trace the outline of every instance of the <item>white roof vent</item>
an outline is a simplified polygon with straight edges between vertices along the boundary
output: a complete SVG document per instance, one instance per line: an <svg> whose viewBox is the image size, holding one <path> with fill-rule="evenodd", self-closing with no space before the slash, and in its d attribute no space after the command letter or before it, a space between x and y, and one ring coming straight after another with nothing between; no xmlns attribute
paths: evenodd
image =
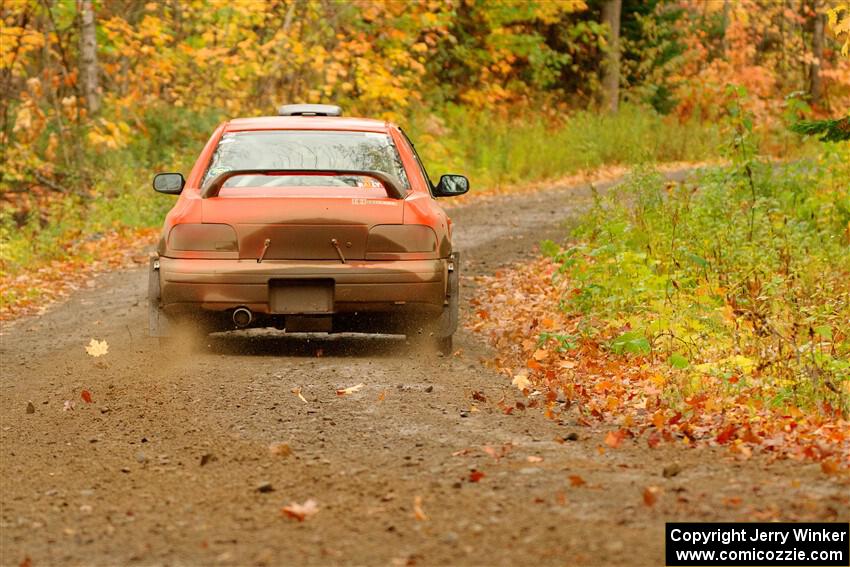
<svg viewBox="0 0 850 567"><path fill-rule="evenodd" d="M335 105L315 104L291 104L279 106L278 113L279 116L341 116L342 112L340 107Z"/></svg>

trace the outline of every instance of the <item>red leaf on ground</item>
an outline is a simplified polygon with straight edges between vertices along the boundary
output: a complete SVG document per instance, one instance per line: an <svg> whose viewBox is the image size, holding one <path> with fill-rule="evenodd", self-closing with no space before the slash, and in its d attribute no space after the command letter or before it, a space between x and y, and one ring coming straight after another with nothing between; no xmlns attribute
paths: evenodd
<svg viewBox="0 0 850 567"><path fill-rule="evenodd" d="M87 403L92 403L92 398L91 393L87 390L82 390L81 395L82 400Z"/></svg>
<svg viewBox="0 0 850 567"><path fill-rule="evenodd" d="M737 425L731 424L722 431L717 435L716 440L719 444L725 444L729 442L732 438L737 430Z"/></svg>
<svg viewBox="0 0 850 567"><path fill-rule="evenodd" d="M479 482L482 478L486 476L482 471L474 470L472 470L469 475L469 481L475 483Z"/></svg>
<svg viewBox="0 0 850 567"><path fill-rule="evenodd" d="M652 432L647 439L647 443L650 448L655 448L660 444L661 440L661 436L656 432Z"/></svg>
<svg viewBox="0 0 850 567"><path fill-rule="evenodd" d="M586 484L586 482L581 476L577 475L570 475L569 477L571 485L574 487L578 487L582 486Z"/></svg>
<svg viewBox="0 0 850 567"><path fill-rule="evenodd" d="M657 501L660 490L657 486L650 486L645 488L643 495L643 500L645 505L650 507L654 505Z"/></svg>

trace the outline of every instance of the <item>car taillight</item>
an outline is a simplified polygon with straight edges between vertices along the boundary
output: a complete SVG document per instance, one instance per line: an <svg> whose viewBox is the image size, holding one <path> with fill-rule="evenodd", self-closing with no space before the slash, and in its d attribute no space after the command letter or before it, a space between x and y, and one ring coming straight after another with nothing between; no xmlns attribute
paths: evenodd
<svg viewBox="0 0 850 567"><path fill-rule="evenodd" d="M237 234L232 226L224 224L178 224L171 229L168 239L168 248L179 251L219 251L223 252L238 251Z"/></svg>
<svg viewBox="0 0 850 567"><path fill-rule="evenodd" d="M423 225L378 225L370 229L368 238L367 253L391 253L389 254L420 252L434 252L437 248L437 242L436 235L430 227Z"/></svg>

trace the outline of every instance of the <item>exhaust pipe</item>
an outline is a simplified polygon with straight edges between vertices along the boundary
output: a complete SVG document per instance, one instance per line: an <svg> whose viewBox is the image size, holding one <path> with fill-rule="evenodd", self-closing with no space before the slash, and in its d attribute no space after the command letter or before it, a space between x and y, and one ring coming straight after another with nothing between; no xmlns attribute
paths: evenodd
<svg viewBox="0 0 850 567"><path fill-rule="evenodd" d="M234 310L232 317L233 322L237 328L244 328L251 324L253 320L253 316L252 312L248 309L244 307L241 307Z"/></svg>

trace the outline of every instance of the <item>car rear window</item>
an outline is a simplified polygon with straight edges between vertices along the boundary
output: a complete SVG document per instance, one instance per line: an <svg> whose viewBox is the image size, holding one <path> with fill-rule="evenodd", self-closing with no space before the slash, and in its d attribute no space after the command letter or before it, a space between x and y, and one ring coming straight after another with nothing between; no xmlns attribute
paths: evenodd
<svg viewBox="0 0 850 567"><path fill-rule="evenodd" d="M389 135L381 133L348 131L281 130L269 131L231 132L223 135L212 157L203 180L204 185L221 173L236 169L375 170L395 176L404 188L409 189L409 183L397 150ZM295 175L277 176L245 175L232 178L225 183L225 187L235 188L244 187L328 186L373 188L380 183L373 179L360 176L301 176Z"/></svg>

